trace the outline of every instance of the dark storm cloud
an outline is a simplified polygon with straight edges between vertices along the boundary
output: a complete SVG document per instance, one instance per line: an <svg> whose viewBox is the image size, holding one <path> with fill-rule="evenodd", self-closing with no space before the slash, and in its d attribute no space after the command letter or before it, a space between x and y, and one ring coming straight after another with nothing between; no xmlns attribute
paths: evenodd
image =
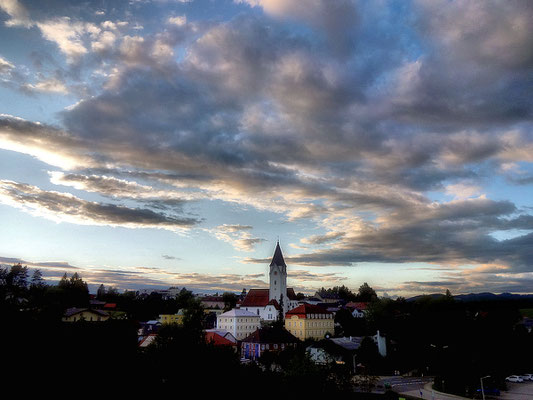
<svg viewBox="0 0 533 400"><path fill-rule="evenodd" d="M390 215L381 225L368 226L358 232L329 232L327 236L334 237L342 233L346 233L346 237L338 241L330 248L292 257L292 263L308 265L347 265L362 262L381 262L392 263L417 262L445 264L450 263L503 263L509 266L508 273L518 273L530 271L533 260L533 253L531 249L533 242L533 233L506 240L497 240L491 234L495 232L503 232L514 229L533 230L533 220L531 214L516 215L517 210L513 203L505 201L498 202L485 199L473 199L438 205L430 204Z"/></svg>
<svg viewBox="0 0 533 400"><path fill-rule="evenodd" d="M529 1L519 0L506 2L490 1L451 2L447 0L431 1L414 1L422 41L429 51L415 62L409 63L402 69L398 96L395 100L395 113L400 118L446 128L459 129L466 126L489 128L494 125L508 124L532 119L533 101L528 94L532 90L533 44L533 29L529 22L533 16L533 8Z"/></svg>

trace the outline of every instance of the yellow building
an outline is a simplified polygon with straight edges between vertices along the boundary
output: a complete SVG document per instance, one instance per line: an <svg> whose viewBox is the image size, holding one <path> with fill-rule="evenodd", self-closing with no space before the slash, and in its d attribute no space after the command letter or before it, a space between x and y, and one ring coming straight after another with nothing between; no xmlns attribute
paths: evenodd
<svg viewBox="0 0 533 400"><path fill-rule="evenodd" d="M100 310L84 308L71 308L67 310L62 319L65 322L75 322L79 321L96 322L102 322L108 320L110 317L108 313L104 311Z"/></svg>
<svg viewBox="0 0 533 400"><path fill-rule="evenodd" d="M305 303L287 312L285 316L285 328L300 340L313 339L319 340L324 338L328 334L334 334L334 314L319 306Z"/></svg>
<svg viewBox="0 0 533 400"><path fill-rule="evenodd" d="M184 313L183 310L179 310L176 314L163 314L159 316L159 321L163 324L176 324L180 325L183 324Z"/></svg>

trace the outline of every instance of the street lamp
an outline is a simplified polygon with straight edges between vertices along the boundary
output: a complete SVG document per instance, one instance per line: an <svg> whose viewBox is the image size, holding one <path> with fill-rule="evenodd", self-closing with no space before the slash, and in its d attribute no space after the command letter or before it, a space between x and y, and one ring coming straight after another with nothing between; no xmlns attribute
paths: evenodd
<svg viewBox="0 0 533 400"><path fill-rule="evenodd" d="M481 389L482 395L482 399L485 400L485 397L483 383L483 379L488 378L491 376L486 376L481 378L480 377Z"/></svg>

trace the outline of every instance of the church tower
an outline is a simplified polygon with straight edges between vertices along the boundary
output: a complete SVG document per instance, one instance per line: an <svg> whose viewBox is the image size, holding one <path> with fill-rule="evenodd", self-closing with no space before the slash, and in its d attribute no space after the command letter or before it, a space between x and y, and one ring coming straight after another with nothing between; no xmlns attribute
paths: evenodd
<svg viewBox="0 0 533 400"><path fill-rule="evenodd" d="M288 307L287 290L287 267L284 260L278 240L276 247L270 266L270 270L269 277L270 281L269 300L274 300L283 305L284 312L286 312Z"/></svg>

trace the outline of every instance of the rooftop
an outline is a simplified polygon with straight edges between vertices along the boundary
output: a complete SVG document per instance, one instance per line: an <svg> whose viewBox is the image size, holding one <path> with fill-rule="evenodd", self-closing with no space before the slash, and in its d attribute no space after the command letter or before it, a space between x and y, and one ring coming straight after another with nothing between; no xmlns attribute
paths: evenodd
<svg viewBox="0 0 533 400"><path fill-rule="evenodd" d="M246 310L233 308L235 309L233 309L224 313L220 314L220 317L255 317L259 318L259 316L258 315Z"/></svg>
<svg viewBox="0 0 533 400"><path fill-rule="evenodd" d="M278 241L270 266L275 265L280 266L287 267L283 257L282 252Z"/></svg>
<svg viewBox="0 0 533 400"><path fill-rule="evenodd" d="M333 314L321 306L305 303L293 309L288 311L285 318L289 318L294 315L299 316L306 318L310 314Z"/></svg>
<svg viewBox="0 0 533 400"><path fill-rule="evenodd" d="M240 304L241 307L263 307L269 304L270 300L269 297L269 289L250 289L244 299ZM293 288L287 288L287 298L291 300L296 299L296 295Z"/></svg>

